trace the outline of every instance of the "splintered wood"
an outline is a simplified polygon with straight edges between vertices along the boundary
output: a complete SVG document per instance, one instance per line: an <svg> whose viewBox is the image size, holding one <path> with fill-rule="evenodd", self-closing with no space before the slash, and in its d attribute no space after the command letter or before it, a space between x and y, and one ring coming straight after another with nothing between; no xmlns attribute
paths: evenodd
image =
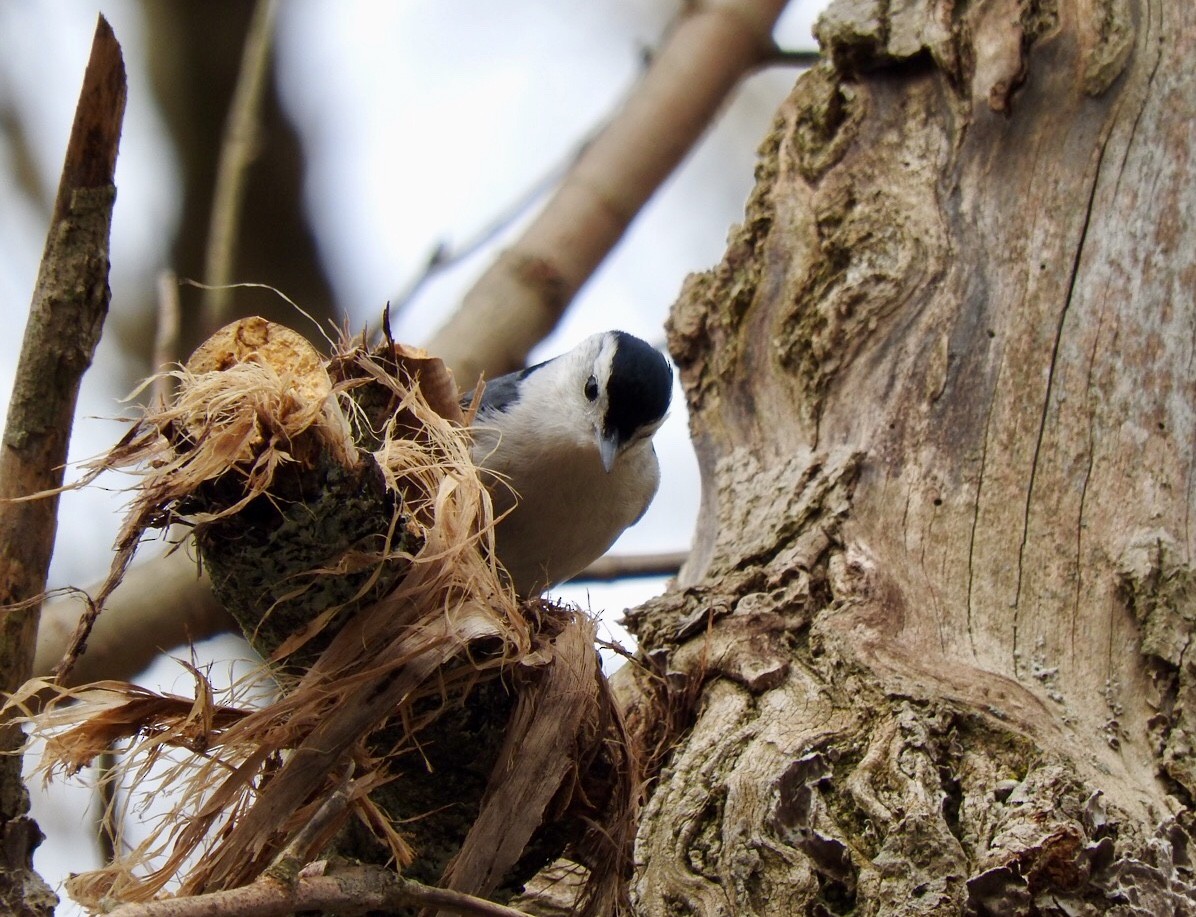
<svg viewBox="0 0 1196 917"><path fill-rule="evenodd" d="M109 867L72 878L71 895L92 908L104 901L147 901L163 894L197 895L251 884L276 861L306 862L335 854L367 862L396 864L406 876L471 895L509 897L539 868L565 853L590 871L579 905L585 914L610 914L624 907L638 797L635 761L595 652L593 622L578 611L539 601L519 605L492 558L493 520L489 496L479 481L451 375L436 358L392 343L371 351L360 341L346 343L326 360L299 334L255 317L227 326L202 345L180 371L175 399L148 412L96 468L134 469L139 478L109 579L95 599L93 615L119 580L146 530L188 527L215 590L269 666L223 694L194 666L195 698L169 696L114 681L72 688L31 681L12 703L52 696L43 712L27 717L34 732L54 733L41 766L46 776L77 771L115 741L129 743L113 776L126 803L149 784L153 762L171 761L153 792L174 798L173 809L142 842ZM248 698L266 680L276 682L278 697L262 707ZM318 813L321 831L302 830Z"/></svg>

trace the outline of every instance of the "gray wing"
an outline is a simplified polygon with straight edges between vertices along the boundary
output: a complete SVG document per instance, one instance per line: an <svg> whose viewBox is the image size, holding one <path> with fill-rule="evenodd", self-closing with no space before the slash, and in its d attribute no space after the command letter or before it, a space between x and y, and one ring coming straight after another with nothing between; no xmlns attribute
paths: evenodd
<svg viewBox="0 0 1196 917"><path fill-rule="evenodd" d="M486 382L478 411L479 415L489 413L504 412L519 400L520 384L531 373L542 367L546 363L540 363L522 370L507 374ZM475 392L471 391L462 397L461 402L462 407L467 409L473 398Z"/></svg>

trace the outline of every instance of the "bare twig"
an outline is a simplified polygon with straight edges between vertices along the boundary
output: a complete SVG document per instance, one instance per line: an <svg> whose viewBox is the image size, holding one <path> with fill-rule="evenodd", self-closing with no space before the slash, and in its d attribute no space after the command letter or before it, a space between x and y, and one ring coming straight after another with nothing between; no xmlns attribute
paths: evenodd
<svg viewBox="0 0 1196 917"><path fill-rule="evenodd" d="M212 216L205 259L205 281L207 285L204 300L205 319L212 330L228 321L230 295L227 285L231 282L234 257L238 241L241 206L249 167L257 151L260 108L268 70L277 0L258 0L247 32L238 80L234 93L222 145L213 194Z"/></svg>
<svg viewBox="0 0 1196 917"><path fill-rule="evenodd" d="M286 883L293 883L297 878L300 868L314 856L308 849L318 844L321 837L331 829L335 829L351 800L352 791L351 771L348 771L341 785L327 797L315 814L285 847L263 874Z"/></svg>
<svg viewBox="0 0 1196 917"><path fill-rule="evenodd" d="M0 500L6 501L61 487L74 412L83 371L90 365L108 307L108 244L114 198L113 175L126 93L124 68L119 46L106 21L100 18L67 152L52 221L31 306L0 453ZM13 606L42 594L56 530L57 496L39 500L0 503L0 605ZM1 688L11 691L31 675L37 622L36 605L4 613L0 656Z"/></svg>
<svg viewBox="0 0 1196 917"><path fill-rule="evenodd" d="M523 192L521 196L468 239L455 247L442 240L435 245L427 257L421 270L392 301L391 310L392 317L397 317L405 311L427 283L437 274L469 258L500 235L534 205L536 201L554 187L593 138L588 136L576 151L571 151L565 161L555 166Z"/></svg>
<svg viewBox="0 0 1196 917"><path fill-rule="evenodd" d="M107 21L99 18L67 149L53 214L30 308L0 454L0 606L0 690L11 693L32 674L40 605L56 531L57 497L21 502L8 501L61 487L74 414L82 375L92 360L109 303L108 272L109 237L115 192L113 177L126 96L125 72L120 48ZM0 857L0 912L31 913L33 896L52 902L53 896L31 869L32 851L39 839L37 829L26 817L28 801L21 784L21 755L0 755L0 833L5 839ZM21 743L21 731L5 725L0 731L0 751L9 752Z"/></svg>
<svg viewBox="0 0 1196 917"><path fill-rule="evenodd" d="M635 555L608 555L598 559L573 578L572 582L605 582L636 578L663 576L675 576L688 556L688 552L671 552L666 553Z"/></svg>
<svg viewBox="0 0 1196 917"><path fill-rule="evenodd" d="M116 782L110 779L116 764L116 753L111 747L98 757L96 764L95 802L96 806L95 829L101 862L106 865L113 863L116 858L120 834L116 800Z"/></svg>
<svg viewBox="0 0 1196 917"><path fill-rule="evenodd" d="M80 380L93 355L108 305L108 241L115 190L112 181L125 98L124 70L120 49L106 21L100 18L79 102L17 370L0 457L0 497L5 501L61 487ZM0 503L0 583L0 603L12 607L42 593L56 529L57 497L39 500ZM37 617L36 605L3 614L2 689L12 690L31 674Z"/></svg>
<svg viewBox="0 0 1196 917"><path fill-rule="evenodd" d="M88 640L88 649L71 672L68 684L79 684L106 679L132 679L164 651L220 633L237 630L234 620L215 600L206 576L200 576L195 561L182 550L133 566L108 601ZM57 599L46 604L39 629L34 669L36 675L47 675L62 657L69 644L84 605L80 595Z"/></svg>
<svg viewBox="0 0 1196 917"><path fill-rule="evenodd" d="M87 653L79 660L68 681L71 685L106 679L131 679L145 668L161 651L237 629L235 622L215 600L206 577L197 571L195 562L182 550L134 565L108 601L89 638ZM34 674L46 676L64 653L82 608L82 597L67 596L46 603L38 635ZM601 558L576 577L573 582L602 582L641 577L675 575L688 555L680 552L634 556L618 555Z"/></svg>
<svg viewBox="0 0 1196 917"><path fill-rule="evenodd" d="M153 393L155 401L160 404L165 404L171 396L172 377L165 374L166 367L179 360L179 341L181 310L177 275L170 269L161 272L157 279L157 316L152 363L153 372L158 373L155 379Z"/></svg>
<svg viewBox="0 0 1196 917"><path fill-rule="evenodd" d="M445 360L466 389L484 372L490 377L522 366L530 349L554 326L579 289L622 236L630 222L701 136L740 79L776 51L770 33L787 0L709 0L688 5L620 112L582 154L547 204L515 243L501 255L465 297L460 309L433 337L427 348Z"/></svg>
<svg viewBox="0 0 1196 917"><path fill-rule="evenodd" d="M822 58L821 52L817 50L792 50L778 49L762 63L766 66L789 66L801 68L814 67Z"/></svg>
<svg viewBox="0 0 1196 917"><path fill-rule="evenodd" d="M480 917L528 917L524 912L468 895L425 885L380 867L355 867L324 876L300 876L292 888L267 876L240 888L189 897L123 905L109 912L109 917L279 917L305 911L334 911L340 915L352 915L374 910L387 910L406 906L427 908Z"/></svg>

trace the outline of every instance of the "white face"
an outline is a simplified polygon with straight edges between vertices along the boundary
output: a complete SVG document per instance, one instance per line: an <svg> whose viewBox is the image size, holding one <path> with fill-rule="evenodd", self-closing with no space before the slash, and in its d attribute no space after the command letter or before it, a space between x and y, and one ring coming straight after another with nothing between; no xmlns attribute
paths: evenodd
<svg viewBox="0 0 1196 917"><path fill-rule="evenodd" d="M644 416L641 427L634 427L627 421L636 417L635 405L611 404L612 393L625 392L624 397L639 398L639 390L627 380L611 379L614 367L626 362L627 354L618 349L626 344L626 340L608 332L591 336L569 352L528 377L525 383L529 388L524 401L526 405L555 403L561 407L558 411L535 410L538 435L542 438L566 440L578 448L597 450L609 472L616 456L651 436L661 421ZM622 425L617 431L612 412L622 411ZM644 343L635 341L640 348L649 349ZM629 364L635 372L636 363L633 358ZM648 372L658 368L649 362Z"/></svg>
<svg viewBox="0 0 1196 917"><path fill-rule="evenodd" d="M613 335L603 333L592 337L583 343L589 344L584 355L579 392L587 417L590 421L595 436L601 438L604 422L609 404L609 389L608 385L616 347L616 340Z"/></svg>

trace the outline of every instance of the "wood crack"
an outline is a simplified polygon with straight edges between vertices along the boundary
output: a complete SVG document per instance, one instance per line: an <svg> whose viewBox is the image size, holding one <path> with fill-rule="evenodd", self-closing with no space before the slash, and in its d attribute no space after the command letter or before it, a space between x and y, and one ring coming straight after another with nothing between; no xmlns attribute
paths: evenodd
<svg viewBox="0 0 1196 917"><path fill-rule="evenodd" d="M984 434L981 438L981 450L980 465L968 542L966 624L967 634L973 657L977 656L973 618L973 608L976 536L979 523L981 496L984 486L987 458L993 411L993 400L990 394L986 413ZM999 364L997 383L999 384L1001 369Z"/></svg>
<svg viewBox="0 0 1196 917"><path fill-rule="evenodd" d="M1016 585L1014 603L1013 648L1013 672L1019 675L1018 638L1025 559L1039 462L1045 437L1064 326L1076 293L1076 286L1091 224L1105 156L1108 149L1109 138L1107 132L1101 139L1091 186L1085 207L1083 221L1068 279L1066 294L1056 325L1039 423L1032 457L1023 518L1022 538L1018 553Z"/></svg>

